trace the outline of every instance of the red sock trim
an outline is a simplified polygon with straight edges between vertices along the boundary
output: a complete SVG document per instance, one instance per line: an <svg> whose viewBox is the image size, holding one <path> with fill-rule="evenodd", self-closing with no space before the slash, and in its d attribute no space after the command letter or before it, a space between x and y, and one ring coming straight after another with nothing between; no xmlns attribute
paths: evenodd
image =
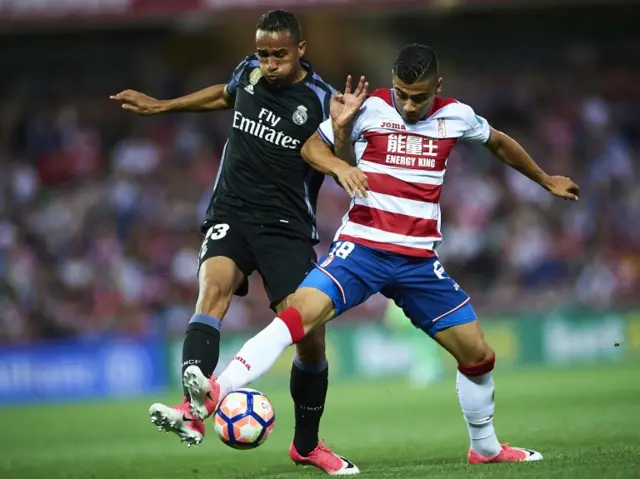
<svg viewBox="0 0 640 479"><path fill-rule="evenodd" d="M302 318L300 313L297 309L293 307L289 307L283 311L278 315L278 318L285 323L290 332L293 343L297 343L304 338L305 334Z"/></svg>
<svg viewBox="0 0 640 479"><path fill-rule="evenodd" d="M476 365L468 366L463 366L459 365L458 369L463 375L475 377L484 375L490 372L494 369L495 361L495 354L490 359L482 363Z"/></svg>

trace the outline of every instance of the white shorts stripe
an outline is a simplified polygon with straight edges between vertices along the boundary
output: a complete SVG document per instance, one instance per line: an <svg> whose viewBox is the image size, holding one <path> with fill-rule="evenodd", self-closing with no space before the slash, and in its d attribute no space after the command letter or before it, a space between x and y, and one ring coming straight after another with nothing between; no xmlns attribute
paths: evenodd
<svg viewBox="0 0 640 479"><path fill-rule="evenodd" d="M337 279L321 266L317 264L314 263L315 267L330 278L334 284L338 287L339 290L344 304L346 304L346 298L345 293L343 288L337 280Z"/></svg>
<svg viewBox="0 0 640 479"><path fill-rule="evenodd" d="M460 309L468 303L469 303L470 299L471 298L468 298L459 305L447 312L439 316L432 321L434 323Z"/></svg>

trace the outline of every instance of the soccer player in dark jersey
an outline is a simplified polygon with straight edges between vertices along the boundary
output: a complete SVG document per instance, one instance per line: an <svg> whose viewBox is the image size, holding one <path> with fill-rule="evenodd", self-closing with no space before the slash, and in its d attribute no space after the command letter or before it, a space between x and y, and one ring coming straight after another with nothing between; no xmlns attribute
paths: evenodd
<svg viewBox="0 0 640 479"><path fill-rule="evenodd" d="M195 364L207 378L211 376L218 362L221 323L234 294L242 296L247 293L247 277L257 270L261 274L272 309L278 313L289 307L289 299L317 257L313 247L318 241L315 216L317 196L324 177L306 164L301 157L300 148L329 115L330 102L335 90L321 79L303 57L307 43L302 40L300 24L294 15L282 10L273 10L262 15L257 26L256 53L247 57L238 65L227 84L215 85L198 92L172 100L158 100L129 89L112 97L126 110L143 115L151 115L175 111L205 111L234 109L232 129L224 149L221 164L202 230L205 236L200 253L199 276L199 296L194 314L189 323L183 347L183 381L186 385L190 379L184 370ZM328 369L325 354L325 333L322 328L299 344L292 368L290 387L295 406L295 435L289 451L291 459L297 463L315 466L330 474L354 474L359 470L350 462L334 453L319 441L318 432L328 387ZM189 395L186 387L184 402L174 407L154 403L150 409L151 421L161 430L174 432L188 444L200 444L204 435L204 423L196 419L193 412L202 406L206 398Z"/></svg>

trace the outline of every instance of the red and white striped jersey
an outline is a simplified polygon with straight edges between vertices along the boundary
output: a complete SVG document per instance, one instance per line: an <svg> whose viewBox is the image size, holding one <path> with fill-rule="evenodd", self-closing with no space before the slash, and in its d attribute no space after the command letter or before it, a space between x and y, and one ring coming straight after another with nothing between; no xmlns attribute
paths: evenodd
<svg viewBox="0 0 640 479"><path fill-rule="evenodd" d="M436 97L431 111L426 118L415 124L406 123L393 105L393 90L381 89L373 92L365 102L354 122L352 136L359 168L366 174L370 190L367 198L354 198L334 239L350 241L383 250L415 257L432 257L436 248L442 241L439 200L449 154L458 140L465 140L486 143L490 136L490 126L484 118L476 115L471 107L453 99ZM319 126L319 135L332 147L334 138L330 118Z"/></svg>

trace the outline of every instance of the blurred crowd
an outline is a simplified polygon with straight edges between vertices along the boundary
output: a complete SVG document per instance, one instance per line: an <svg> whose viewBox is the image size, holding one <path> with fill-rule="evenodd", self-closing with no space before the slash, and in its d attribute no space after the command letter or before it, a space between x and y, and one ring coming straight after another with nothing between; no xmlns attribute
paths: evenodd
<svg viewBox="0 0 640 479"><path fill-rule="evenodd" d="M197 294L196 270L201 239L199 225L209 199L229 125L229 113L177 115L148 118L133 117L107 98L118 91L96 91L100 73L85 72L82 79L46 77L5 84L0 103L0 343L36 338L100 334L113 331L182 333L193 310ZM570 176L581 185L581 201L574 203L552 198L543 189L501 163L480 147L460 144L449 159L442 204L444 242L439 251L445 268L471 296L480 315L580 304L599 308L637 303L640 286L640 147L640 75L638 70L615 64L590 73L590 81L584 81L584 71L571 64L544 72L524 66L516 70L501 67L469 70L462 63L446 70L446 94L469 103L493 124L518 140L547 172ZM248 297L235 299L225 321L225 330L243 329L262 324L271 317L260 278L254 274ZM318 224L322 240L317 253L324 254L348 204L345 193L330 178L325 181L319 201ZM146 70L149 80L166 96L183 93L205 84L226 81L229 70L194 72L178 79L160 68ZM352 319L380 319L385 299L376 297L344 316ZM131 86L126 78L111 85Z"/></svg>

